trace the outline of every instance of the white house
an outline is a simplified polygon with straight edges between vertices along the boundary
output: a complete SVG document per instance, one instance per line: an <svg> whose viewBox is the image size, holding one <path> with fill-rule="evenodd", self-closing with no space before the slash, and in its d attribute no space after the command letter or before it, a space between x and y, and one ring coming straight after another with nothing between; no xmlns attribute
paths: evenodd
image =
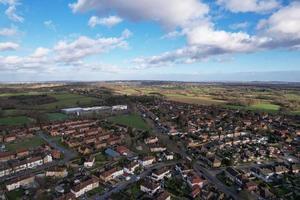
<svg viewBox="0 0 300 200"><path fill-rule="evenodd" d="M165 177L169 178L171 175L170 170L167 168L160 168L162 169L154 170L152 173L151 178L156 181L159 181L165 178Z"/></svg>
<svg viewBox="0 0 300 200"><path fill-rule="evenodd" d="M85 160L84 165L85 168L89 168L93 167L95 161L95 157L93 157L89 158L86 162Z"/></svg>
<svg viewBox="0 0 300 200"><path fill-rule="evenodd" d="M81 196L89 191L90 191L98 187L99 187L99 182L98 178L93 176L93 177L84 182L81 183L75 186L71 189L71 191L75 196L77 198Z"/></svg>
<svg viewBox="0 0 300 200"><path fill-rule="evenodd" d="M155 162L156 158L155 160L155 157L151 156L149 156L144 158L140 160L139 161L140 165L142 165L144 167L151 165Z"/></svg>
<svg viewBox="0 0 300 200"><path fill-rule="evenodd" d="M36 168L36 167L44 164L43 159L39 156L37 157L35 157L28 160L27 164L27 168L31 169L32 168Z"/></svg>
<svg viewBox="0 0 300 200"><path fill-rule="evenodd" d="M6 189L9 191L11 191L17 189L21 187L27 186L33 184L35 180L35 176L30 175L26 175L26 176L19 177L13 180L9 181L6 185Z"/></svg>
<svg viewBox="0 0 300 200"><path fill-rule="evenodd" d="M161 187L160 184L152 181L147 180L143 182L140 186L140 190L147 193L148 194L152 196L159 190L160 190Z"/></svg>
<svg viewBox="0 0 300 200"><path fill-rule="evenodd" d="M124 172L130 174L134 174L134 171L141 165L137 162L131 162L131 163L127 165L123 168Z"/></svg>

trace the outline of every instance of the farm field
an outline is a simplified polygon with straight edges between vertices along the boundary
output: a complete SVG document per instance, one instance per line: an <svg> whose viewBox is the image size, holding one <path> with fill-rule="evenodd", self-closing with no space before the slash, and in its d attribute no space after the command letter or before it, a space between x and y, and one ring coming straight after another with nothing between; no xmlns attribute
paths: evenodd
<svg viewBox="0 0 300 200"><path fill-rule="evenodd" d="M144 120L139 115L135 114L132 114L128 115L120 115L109 118L109 120L115 123L123 125L130 127L139 129L144 130L149 130L150 128Z"/></svg>
<svg viewBox="0 0 300 200"><path fill-rule="evenodd" d="M46 142L41 138L38 136L34 136L34 137L22 140L23 141L19 141L12 143L8 143L7 142L6 147L8 151L13 151L24 148L34 148L38 147Z"/></svg>
<svg viewBox="0 0 300 200"><path fill-rule="evenodd" d="M0 125L4 125L11 126L19 125L30 124L28 123L34 122L34 120L25 116L18 116L14 117L8 117L0 118Z"/></svg>
<svg viewBox="0 0 300 200"><path fill-rule="evenodd" d="M274 89L270 87L258 87L254 85L248 86L207 85L195 84L179 84L173 83L175 84L147 85L149 86L141 85L112 85L106 86L118 94L135 95L158 95L172 101L203 105L215 105L224 107L230 109L243 109L255 111L273 112L277 112L283 108L288 114L299 115L300 113L300 91L296 88L276 88Z"/></svg>

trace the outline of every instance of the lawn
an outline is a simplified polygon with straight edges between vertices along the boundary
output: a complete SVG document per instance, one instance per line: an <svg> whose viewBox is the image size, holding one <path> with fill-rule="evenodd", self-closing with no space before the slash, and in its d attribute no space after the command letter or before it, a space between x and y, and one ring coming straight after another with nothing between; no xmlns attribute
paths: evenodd
<svg viewBox="0 0 300 200"><path fill-rule="evenodd" d="M17 117L12 117L0 118L0 125L5 125L9 126L22 125L27 124L33 122L33 119L29 118L25 116L15 116Z"/></svg>
<svg viewBox="0 0 300 200"><path fill-rule="evenodd" d="M279 107L281 106L273 104L269 103L257 103L259 104L255 104L248 107L252 110L264 110L273 111L277 111L281 108Z"/></svg>
<svg viewBox="0 0 300 200"><path fill-rule="evenodd" d="M23 195L24 195L24 191L21 189L17 189L6 193L7 199L10 200L17 200L22 199Z"/></svg>
<svg viewBox="0 0 300 200"><path fill-rule="evenodd" d="M62 121L68 119L68 116L62 113L47 113L46 116L47 114L47 119L50 121Z"/></svg>
<svg viewBox="0 0 300 200"><path fill-rule="evenodd" d="M59 109L69 107L74 107L84 105L88 105L98 100L96 99L98 98L89 97L81 95L75 94L65 93L61 93L63 94L51 94L49 95L57 99L59 101L51 103L38 106L36 107L40 109L45 109L50 110Z"/></svg>
<svg viewBox="0 0 300 200"><path fill-rule="evenodd" d="M40 146L46 142L41 138L39 136L35 136L31 138L30 138L15 142L11 143L7 143L6 146L7 150L9 151L13 151L24 148L35 148Z"/></svg>
<svg viewBox="0 0 300 200"><path fill-rule="evenodd" d="M146 122L142 119L142 117L136 114L132 114L128 115L120 115L113 117L110 118L111 121L117 124L124 125L130 127L139 129L144 130L149 130L150 128Z"/></svg>

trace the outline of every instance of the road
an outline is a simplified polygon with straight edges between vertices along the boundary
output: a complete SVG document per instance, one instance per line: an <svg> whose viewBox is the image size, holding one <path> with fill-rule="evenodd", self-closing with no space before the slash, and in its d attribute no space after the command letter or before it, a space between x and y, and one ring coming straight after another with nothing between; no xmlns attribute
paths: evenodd
<svg viewBox="0 0 300 200"><path fill-rule="evenodd" d="M112 189L108 191L101 195L102 196L96 195L95 196L88 198L91 200L104 200L109 198L113 193L117 193L124 190L132 184L138 181L139 180L144 178L150 174L154 169L158 169L169 166L175 165L178 162L171 162L167 163L159 163L155 164L149 168L148 168L138 176L141 178L137 179L136 177L134 178L132 178L128 181L124 181L119 183Z"/></svg>
<svg viewBox="0 0 300 200"><path fill-rule="evenodd" d="M50 163L45 164L37 167L36 168L22 171L19 172L8 176L2 177L0 179L0 183L5 182L24 175L35 174L36 174L47 169L60 164L65 164L77 156L77 153L70 150L57 144L54 140L47 135L43 133L39 133L38 136L45 140L51 147L56 149L64 154L64 159L59 161L55 161L55 160Z"/></svg>
<svg viewBox="0 0 300 200"><path fill-rule="evenodd" d="M57 144L55 140L54 142L53 139L46 134L41 132L38 135L44 140L53 148L63 153L64 155L64 159L60 161L60 164L64 164L68 162L74 158L77 157L77 153L71 150Z"/></svg>
<svg viewBox="0 0 300 200"><path fill-rule="evenodd" d="M228 196L230 196L235 199L239 199L237 193L234 189L228 187L221 182L216 176L216 171L205 168L201 166L201 162L197 161L193 166L193 169L199 174L197 175L203 176L212 183L214 184L223 192ZM155 127L153 127L156 133L156 136L160 138L164 136L165 134L160 131L161 130L159 126L158 128L156 123L150 123ZM185 147L181 144L179 147L179 153L183 159L189 157L185 150ZM172 146L176 146L178 145L174 142L170 140L170 144L171 143L173 142Z"/></svg>

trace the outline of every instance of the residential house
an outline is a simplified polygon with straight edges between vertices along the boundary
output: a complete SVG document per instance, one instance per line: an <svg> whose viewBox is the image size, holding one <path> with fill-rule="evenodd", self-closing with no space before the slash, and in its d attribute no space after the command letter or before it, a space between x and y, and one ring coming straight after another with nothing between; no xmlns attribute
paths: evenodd
<svg viewBox="0 0 300 200"><path fill-rule="evenodd" d="M84 167L87 168L92 168L95 162L95 157L91 156L92 157L88 157L90 158L84 162Z"/></svg>
<svg viewBox="0 0 300 200"><path fill-rule="evenodd" d="M50 169L48 169L46 170L46 174L44 174L48 177L56 177L63 178L67 176L68 174L68 172L66 168L64 167L54 167Z"/></svg>
<svg viewBox="0 0 300 200"><path fill-rule="evenodd" d="M162 169L157 169L152 172L151 178L156 181L159 181L165 178L165 177L169 178L171 175L170 169L166 168L160 168Z"/></svg>
<svg viewBox="0 0 300 200"><path fill-rule="evenodd" d="M35 176L33 175L24 175L26 176L21 176L15 179L11 180L6 183L6 189L9 191L11 191L19 188L22 187L28 186L33 184L35 180Z"/></svg>
<svg viewBox="0 0 300 200"><path fill-rule="evenodd" d="M150 137L148 138L147 138L143 141L147 144L153 144L158 142L159 141L157 137Z"/></svg>
<svg viewBox="0 0 300 200"><path fill-rule="evenodd" d="M85 181L77 185L75 185L72 189L71 187L71 191L74 195L76 199L77 198L94 189L98 187L99 187L99 181L97 177L94 176Z"/></svg>
<svg viewBox="0 0 300 200"><path fill-rule="evenodd" d="M132 163L126 165L123 169L125 173L132 174L134 174L135 171L140 165L138 162L135 161L131 162Z"/></svg>
<svg viewBox="0 0 300 200"><path fill-rule="evenodd" d="M155 182L148 179L147 179L143 181L140 186L140 190L143 192L145 192L150 195L152 196L157 192L160 190L161 186L160 184Z"/></svg>
<svg viewBox="0 0 300 200"><path fill-rule="evenodd" d="M156 161L155 157L151 156L147 156L149 157L145 157L139 160L140 165L144 167L151 165Z"/></svg>
<svg viewBox="0 0 300 200"><path fill-rule="evenodd" d="M124 174L124 173L123 169L115 168L113 168L100 174L100 178L104 181L107 182L115 178Z"/></svg>
<svg viewBox="0 0 300 200"><path fill-rule="evenodd" d="M204 183L204 179L203 179L198 175L196 173L192 172L193 173L189 173L186 178L186 180L188 184L190 187L191 188L195 187L196 186L200 188L202 188Z"/></svg>

